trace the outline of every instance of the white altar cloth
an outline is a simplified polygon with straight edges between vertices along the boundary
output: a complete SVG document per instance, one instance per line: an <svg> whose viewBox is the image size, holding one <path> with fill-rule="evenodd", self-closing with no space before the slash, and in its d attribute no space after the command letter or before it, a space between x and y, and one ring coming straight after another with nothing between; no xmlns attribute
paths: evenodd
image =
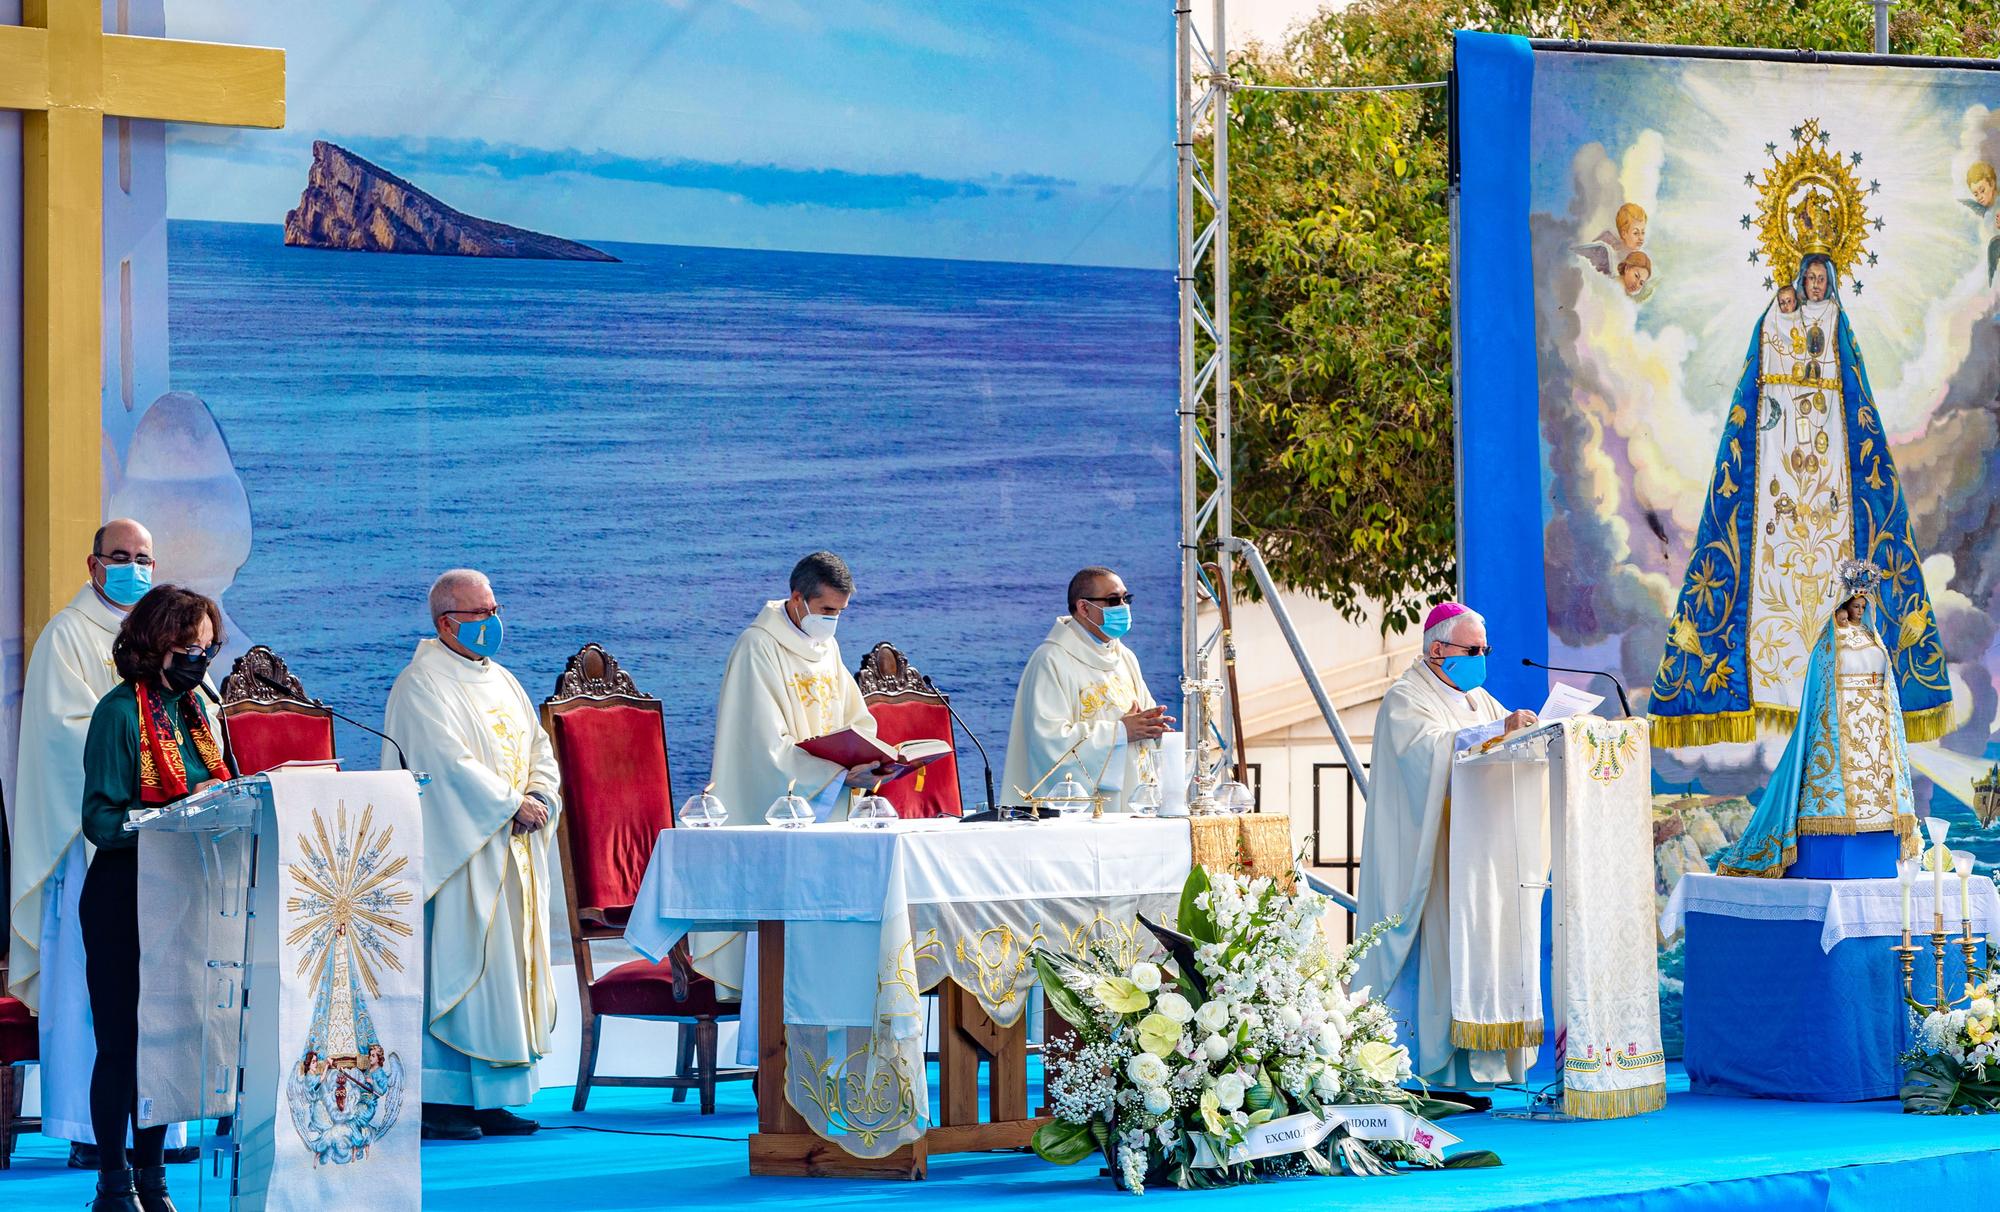
<svg viewBox="0 0 2000 1212"><path fill-rule="evenodd" d="M792 830L766 826L662 830L631 915L625 938L641 953L660 960L692 929L741 929L762 921L785 922L788 1099L817 1132L858 1156L883 1156L923 1133L930 1114L919 993L949 978L973 995L998 1025L1019 1022L1037 978L1031 955L1037 946L1069 952L1094 941L1136 956L1153 950L1135 918L1172 919L1192 858L1186 821L1122 820L966 825L950 820L900 822L882 831L833 822Z"/></svg>
<svg viewBox="0 0 2000 1212"><path fill-rule="evenodd" d="M1681 933L1687 913L1706 913L1737 918L1769 920L1809 920L1822 922L1821 947L1826 954L1846 939L1862 937L1900 937L1902 929L1902 884L1897 878L1840 880L1728 877L1690 872L1677 882L1658 924L1663 939ZM1990 936L2000 931L2000 894L1991 878L1975 875L1970 884L1974 936ZM1933 877L1926 872L1913 883L1912 934L1929 935L1933 924ZM1947 932L1955 937L1961 929L1958 877L1947 873L1944 882L1944 911Z"/></svg>

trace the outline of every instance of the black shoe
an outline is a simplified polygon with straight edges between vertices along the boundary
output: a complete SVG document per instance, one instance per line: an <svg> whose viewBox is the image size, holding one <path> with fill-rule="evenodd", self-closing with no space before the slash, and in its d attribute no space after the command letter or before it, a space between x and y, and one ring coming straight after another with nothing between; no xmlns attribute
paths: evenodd
<svg viewBox="0 0 2000 1212"><path fill-rule="evenodd" d="M167 1191L164 1166L139 1168L134 1171L134 1181L138 1196L138 1203L143 1212L178 1212Z"/></svg>
<svg viewBox="0 0 2000 1212"><path fill-rule="evenodd" d="M473 1119L482 1133L487 1136L524 1136L537 1132L540 1127L539 1123L516 1115L502 1108L478 1109L473 1112Z"/></svg>
<svg viewBox="0 0 2000 1212"><path fill-rule="evenodd" d="M138 1199L133 1179L133 1171L128 1169L99 1172L95 1197L89 1206L89 1212L146 1212Z"/></svg>
<svg viewBox="0 0 2000 1212"><path fill-rule="evenodd" d="M448 1140L467 1141L481 1139L482 1133L470 1107L462 1105L425 1103L422 1108L421 1127L421 1138L425 1140Z"/></svg>
<svg viewBox="0 0 2000 1212"><path fill-rule="evenodd" d="M166 1149L163 1155L163 1163L169 1165L179 1165L198 1162L201 1156L201 1147L197 1145L187 1145L182 1147Z"/></svg>
<svg viewBox="0 0 2000 1212"><path fill-rule="evenodd" d="M68 1168L95 1171L99 1168L100 1156L97 1145L79 1142L72 1142L67 1163Z"/></svg>

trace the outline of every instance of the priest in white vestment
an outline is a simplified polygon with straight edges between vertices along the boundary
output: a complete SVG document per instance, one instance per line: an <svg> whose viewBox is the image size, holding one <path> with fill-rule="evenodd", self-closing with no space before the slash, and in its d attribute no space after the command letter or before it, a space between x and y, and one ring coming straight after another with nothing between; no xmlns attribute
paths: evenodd
<svg viewBox="0 0 2000 1212"><path fill-rule="evenodd" d="M1152 761L1158 738L1175 723L1153 699L1135 654L1121 642L1132 626L1131 596L1121 578L1107 567L1084 568L1070 580L1066 598L1068 613L1060 617L1026 664L1019 686L1005 758L1003 799L1014 804L1030 793L1044 795L1065 776L1051 771L1062 765L1086 788L1105 797L1105 811L1125 811L1130 795L1139 785L1158 776Z"/></svg>
<svg viewBox="0 0 2000 1212"><path fill-rule="evenodd" d="M38 1013L43 1134L73 1142L72 1158L79 1168L96 1169L88 1096L95 1055L77 905L93 848L81 833L83 750L89 722L98 700L120 682L110 652L126 612L152 587L154 568L153 538L145 527L133 519L117 518L97 530L86 564L88 583L47 624L34 644L25 675L17 776L8 798L13 810L10 992ZM184 1145L185 1129L176 1124L169 1132L169 1149Z"/></svg>
<svg viewBox="0 0 2000 1212"><path fill-rule="evenodd" d="M872 738L876 726L852 673L844 665L834 632L855 591L851 572L837 554L821 551L803 558L791 572L788 598L767 602L748 629L739 635L728 658L716 711L716 735L712 765L713 791L727 809L729 825L762 825L770 805L789 791L811 802L819 820L844 820L852 792L878 782L873 764L846 769L796 748L799 742L852 729ZM744 936L740 933L695 932L688 940L692 967L715 981L724 999L740 998L744 981Z"/></svg>
<svg viewBox="0 0 2000 1212"><path fill-rule="evenodd" d="M1390 919L1401 919L1360 962L1351 985L1372 988L1396 1016L1416 1076L1438 1089L1469 1090L1524 1079L1529 1055L1521 1050L1477 1051L1452 1046L1452 1004L1448 875L1451 770L1456 746L1534 724L1533 711L1508 711L1484 689L1487 636L1483 617L1456 602L1436 606L1426 619L1421 658L1386 690L1374 726L1370 788L1359 879L1357 928L1363 930Z"/></svg>
<svg viewBox="0 0 2000 1212"><path fill-rule="evenodd" d="M430 775L422 791L427 940L426 1033L423 1052L423 1135L432 1140L532 1133L539 1126L504 1109L528 1103L538 1088L535 1062L551 1050L556 1011L550 944L550 827L559 808L559 776L551 744L527 695L513 675L493 660L504 632L499 607L485 575L463 568L443 573L431 589L428 608L438 636L422 640L389 694L383 732L401 742L411 769ZM394 769L396 754L385 745L383 766Z"/></svg>

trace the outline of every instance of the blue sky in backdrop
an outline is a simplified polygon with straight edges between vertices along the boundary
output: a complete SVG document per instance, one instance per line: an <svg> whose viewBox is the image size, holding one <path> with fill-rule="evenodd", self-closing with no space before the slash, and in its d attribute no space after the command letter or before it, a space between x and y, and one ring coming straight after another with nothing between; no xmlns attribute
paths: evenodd
<svg viewBox="0 0 2000 1212"><path fill-rule="evenodd" d="M229 0L166 0L169 36L282 47L288 52L288 128L273 133L176 126L171 131L170 216L277 224L299 198L314 138L345 145L468 213L587 241L622 241L1170 269L1173 256L1173 31L1171 11L1157 0L607 0L354 0L341 4Z"/></svg>

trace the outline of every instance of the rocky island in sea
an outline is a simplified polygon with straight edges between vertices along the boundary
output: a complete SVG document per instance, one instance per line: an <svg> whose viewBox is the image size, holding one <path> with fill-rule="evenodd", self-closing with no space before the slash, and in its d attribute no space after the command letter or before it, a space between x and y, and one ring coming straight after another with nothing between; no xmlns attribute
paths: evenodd
<svg viewBox="0 0 2000 1212"><path fill-rule="evenodd" d="M316 139L307 183L297 207L284 218L285 245L336 250L504 258L614 262L618 258L580 243L468 215L444 203L405 180L335 144Z"/></svg>

